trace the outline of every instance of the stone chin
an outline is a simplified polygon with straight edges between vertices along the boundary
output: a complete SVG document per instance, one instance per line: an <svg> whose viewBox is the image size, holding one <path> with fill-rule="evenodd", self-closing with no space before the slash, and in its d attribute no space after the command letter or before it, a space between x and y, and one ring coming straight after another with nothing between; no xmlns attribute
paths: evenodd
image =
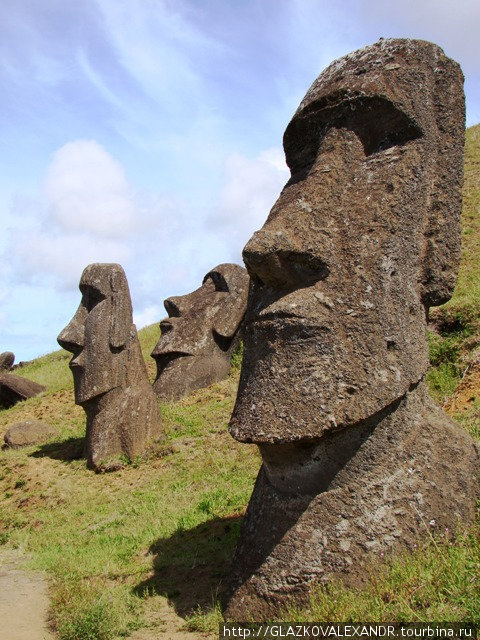
<svg viewBox="0 0 480 640"><path fill-rule="evenodd" d="M191 391L203 388L220 380L228 375L230 363L222 354L200 354L196 355L174 352L154 356L157 362L157 378L153 385L154 391L161 400L170 401L176 400Z"/></svg>
<svg viewBox="0 0 480 640"><path fill-rule="evenodd" d="M425 322L423 310L419 304L417 321L412 329L412 335L405 337L405 332L393 332L388 316L377 309L356 308L352 315L344 308L330 314L328 309L319 310L316 318L304 318L281 312L276 304L277 312L253 314L247 319L244 343L244 357L238 395L230 423L230 433L238 441L261 444L318 441L327 434L352 426L373 416L400 398L423 377L428 367L428 355L425 346ZM378 328L377 333L369 330L373 322ZM312 298L319 290L312 287L310 292Z"/></svg>
<svg viewBox="0 0 480 640"><path fill-rule="evenodd" d="M96 376L97 380L88 379L86 371L84 368L77 365L70 365L74 381L74 387L75 403L82 406L99 397L120 386L117 380L117 376L108 371L104 372L102 376Z"/></svg>

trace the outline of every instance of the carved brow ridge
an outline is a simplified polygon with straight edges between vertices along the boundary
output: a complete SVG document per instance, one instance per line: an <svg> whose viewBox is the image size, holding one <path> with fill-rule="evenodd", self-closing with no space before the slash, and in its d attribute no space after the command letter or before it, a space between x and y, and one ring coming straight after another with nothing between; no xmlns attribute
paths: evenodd
<svg viewBox="0 0 480 640"><path fill-rule="evenodd" d="M106 299L106 295L99 290L98 288L91 284L81 283L79 287L83 297L83 300L88 311L89 311L97 304L102 301Z"/></svg>
<svg viewBox="0 0 480 640"><path fill-rule="evenodd" d="M343 93L331 96L312 102L293 118L285 131L284 146L287 163L293 174L299 172L306 174L315 161L321 141L331 128L346 128L353 131L362 142L366 157L394 146L401 145L423 136L423 131L416 121L388 99L381 96L350 95Z"/></svg>
<svg viewBox="0 0 480 640"><path fill-rule="evenodd" d="M202 284L204 284L209 278L213 281L216 291L227 292L229 291L228 283L223 275L218 271L212 271L207 273L203 279Z"/></svg>

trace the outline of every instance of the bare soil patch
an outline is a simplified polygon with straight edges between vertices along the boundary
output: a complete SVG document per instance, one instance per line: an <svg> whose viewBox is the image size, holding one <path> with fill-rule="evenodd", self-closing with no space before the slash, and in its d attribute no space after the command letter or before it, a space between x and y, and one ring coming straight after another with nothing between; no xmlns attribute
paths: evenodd
<svg viewBox="0 0 480 640"><path fill-rule="evenodd" d="M445 410L451 415L463 413L472 407L474 402L480 399L480 357L477 357L475 361L470 365L456 389L452 397L448 399L444 406Z"/></svg>
<svg viewBox="0 0 480 640"><path fill-rule="evenodd" d="M24 568L25 558L17 551L3 551L0 555L0 640L54 640L47 627L49 602L48 595L48 586L44 576L38 572L31 572Z"/></svg>

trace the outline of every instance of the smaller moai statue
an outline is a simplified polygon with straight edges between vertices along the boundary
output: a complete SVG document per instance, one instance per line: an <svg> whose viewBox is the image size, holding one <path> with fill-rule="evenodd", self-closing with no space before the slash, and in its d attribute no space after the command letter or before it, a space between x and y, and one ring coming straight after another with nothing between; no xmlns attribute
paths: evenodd
<svg viewBox="0 0 480 640"><path fill-rule="evenodd" d="M107 264L95 263L86 267L81 277L79 287L82 294L82 299L76 313L68 325L62 330L57 339L60 346L73 354L70 366L74 380L75 402L84 408L87 418L86 441L85 450L88 466L98 471L106 471L118 469L125 463L125 458L132 459L144 453L150 442L163 436L157 400L149 382L145 363L142 356L135 325L132 320L132 307L128 284L123 268L118 264Z"/></svg>
<svg viewBox="0 0 480 640"><path fill-rule="evenodd" d="M246 270L238 265L228 263L219 265L206 274L201 287L187 295L168 298L163 302L170 318L163 320L160 324L162 335L151 355L157 362L157 375L153 388L160 399L168 401L176 400L194 390L206 387L227 377L230 366L230 358L238 343L241 325L246 309L249 281L249 277Z"/></svg>

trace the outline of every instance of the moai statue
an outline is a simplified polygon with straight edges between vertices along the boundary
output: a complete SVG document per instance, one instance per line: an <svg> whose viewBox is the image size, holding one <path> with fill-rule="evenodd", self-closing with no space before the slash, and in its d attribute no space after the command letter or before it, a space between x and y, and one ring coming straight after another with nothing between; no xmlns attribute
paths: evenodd
<svg viewBox="0 0 480 640"><path fill-rule="evenodd" d="M13 352L11 352L7 351L0 354L0 370L4 370L9 371L13 366L15 360L15 356Z"/></svg>
<svg viewBox="0 0 480 640"><path fill-rule="evenodd" d="M422 533L473 521L478 490L479 453L472 439L429 398L424 379L429 364L426 337L428 307L446 302L453 292L459 258L464 106L461 69L436 45L422 41L388 38L333 62L312 85L284 133L284 148L291 175L261 230L254 234L242 253L252 281L245 321L244 356L238 395L230 425L231 435L241 442L258 444L263 460L241 532L226 598L226 617L239 620L272 618L285 601L306 599L313 584L339 579L350 585L363 581L370 561L398 545L412 547Z"/></svg>
<svg viewBox="0 0 480 640"><path fill-rule="evenodd" d="M79 308L70 322L61 332L57 339L61 347L74 354L70 364L74 380L75 402L84 408L87 418L86 441L87 466L96 470L113 470L122 466L125 457L131 459L143 453L150 442L162 436L158 403L149 382L145 363L142 356L135 326L132 321L132 307L127 280L122 267L117 264L95 264L88 265L82 274L79 286L82 296Z"/></svg>
<svg viewBox="0 0 480 640"><path fill-rule="evenodd" d="M249 278L245 269L235 264L221 264L206 274L201 287L187 295L167 298L163 303L170 317L160 323L162 335L151 355L157 362L157 376L153 387L159 398L166 401L176 400L194 390L206 387L227 377L230 367L230 357L239 340L241 324L246 310Z"/></svg>

